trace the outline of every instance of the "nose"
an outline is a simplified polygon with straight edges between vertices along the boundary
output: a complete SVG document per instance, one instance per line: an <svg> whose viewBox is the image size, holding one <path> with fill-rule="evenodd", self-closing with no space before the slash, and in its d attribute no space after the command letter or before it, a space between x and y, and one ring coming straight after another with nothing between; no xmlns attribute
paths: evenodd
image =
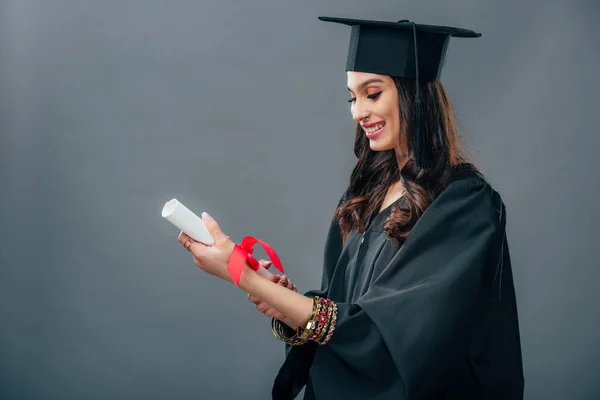
<svg viewBox="0 0 600 400"><path fill-rule="evenodd" d="M352 115L354 120L358 122L359 122L367 118L370 114L367 110L364 104L365 103L359 103L358 99L354 104L352 110Z"/></svg>

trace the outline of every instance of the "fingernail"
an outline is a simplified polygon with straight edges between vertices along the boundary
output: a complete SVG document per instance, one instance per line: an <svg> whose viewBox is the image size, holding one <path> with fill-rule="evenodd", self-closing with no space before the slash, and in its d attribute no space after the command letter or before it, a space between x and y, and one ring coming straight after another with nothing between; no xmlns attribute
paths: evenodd
<svg viewBox="0 0 600 400"><path fill-rule="evenodd" d="M207 221L212 221L214 220L208 213L204 212L202 214L202 219L206 220Z"/></svg>

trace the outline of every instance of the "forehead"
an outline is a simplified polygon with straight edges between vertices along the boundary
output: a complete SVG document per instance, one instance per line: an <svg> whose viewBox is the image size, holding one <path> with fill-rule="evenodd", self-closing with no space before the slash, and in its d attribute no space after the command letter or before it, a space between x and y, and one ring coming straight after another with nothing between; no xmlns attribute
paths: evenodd
<svg viewBox="0 0 600 400"><path fill-rule="evenodd" d="M348 89L352 90L356 90L366 83L374 80L378 80L382 82L375 82L374 84L382 85L393 84L393 81L390 76L371 73L351 71L347 71L347 85Z"/></svg>

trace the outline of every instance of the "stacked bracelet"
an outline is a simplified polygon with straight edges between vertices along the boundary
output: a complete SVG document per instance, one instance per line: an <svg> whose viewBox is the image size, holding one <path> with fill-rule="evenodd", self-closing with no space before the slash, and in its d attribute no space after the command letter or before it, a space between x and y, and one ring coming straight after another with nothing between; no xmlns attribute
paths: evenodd
<svg viewBox="0 0 600 400"><path fill-rule="evenodd" d="M329 306L329 315L328 319L329 319L328 331L326 336L323 340L319 342L320 345L324 345L328 343L332 336L337 322L337 306L335 303Z"/></svg>
<svg viewBox="0 0 600 400"><path fill-rule="evenodd" d="M313 299L313 307L308 321L305 328L299 327L292 336L286 330L282 322L272 317L272 330L275 337L291 345L301 345L306 343L310 340L314 341L321 345L325 344L330 340L336 325L337 315L337 307L336 303L326 298L315 296Z"/></svg>

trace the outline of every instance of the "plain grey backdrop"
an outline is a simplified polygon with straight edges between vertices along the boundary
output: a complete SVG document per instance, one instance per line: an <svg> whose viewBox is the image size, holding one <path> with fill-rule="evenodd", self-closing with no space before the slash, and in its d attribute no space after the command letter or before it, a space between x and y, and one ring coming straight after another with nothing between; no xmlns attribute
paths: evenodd
<svg viewBox="0 0 600 400"><path fill-rule="evenodd" d="M598 238L599 153L599 1L361 1L123 0L87 1L3 0L0 7L0 399L170 398L267 399L283 356L283 346L271 335L268 318L257 312L242 291L199 270L176 240L178 231L159 216L163 204L175 196L194 211L211 213L235 242L249 234L271 243L282 259L287 273L303 292L320 284L324 238L335 204L347 184L353 162L353 126L347 101L345 66L350 28L316 20L321 15L393 20L408 19L421 23L453 25L483 33L480 39L452 39L442 79L451 96L475 160L505 200L519 307L527 399L599 399L600 313ZM256 256L266 256L258 246Z"/></svg>

